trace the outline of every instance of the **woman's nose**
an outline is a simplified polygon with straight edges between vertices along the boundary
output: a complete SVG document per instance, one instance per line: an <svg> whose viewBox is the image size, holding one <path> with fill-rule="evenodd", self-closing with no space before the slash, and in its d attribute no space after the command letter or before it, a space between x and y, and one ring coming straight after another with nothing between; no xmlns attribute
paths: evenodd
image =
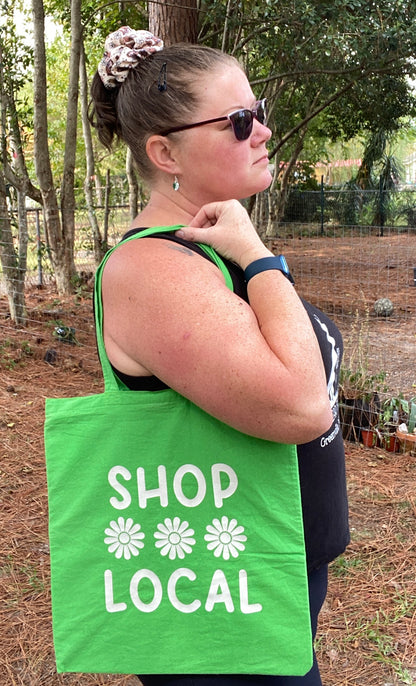
<svg viewBox="0 0 416 686"><path fill-rule="evenodd" d="M271 137L272 133L270 129L266 125L261 123L256 119L254 119L253 126L253 130L251 136L251 141L256 145L263 142L267 142Z"/></svg>

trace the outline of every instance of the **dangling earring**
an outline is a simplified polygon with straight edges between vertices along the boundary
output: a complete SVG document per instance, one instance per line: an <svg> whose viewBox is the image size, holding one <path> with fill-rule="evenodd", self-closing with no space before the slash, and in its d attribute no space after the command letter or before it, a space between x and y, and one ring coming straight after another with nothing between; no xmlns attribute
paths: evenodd
<svg viewBox="0 0 416 686"><path fill-rule="evenodd" d="M179 190L180 186L179 180L178 179L176 175L175 174L173 183L172 185L173 189L175 192Z"/></svg>

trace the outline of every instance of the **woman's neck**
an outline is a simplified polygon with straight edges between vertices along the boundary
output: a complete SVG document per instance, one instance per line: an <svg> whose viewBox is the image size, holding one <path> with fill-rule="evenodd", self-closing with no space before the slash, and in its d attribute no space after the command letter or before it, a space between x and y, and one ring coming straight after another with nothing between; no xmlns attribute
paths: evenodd
<svg viewBox="0 0 416 686"><path fill-rule="evenodd" d="M190 203L177 191L173 199L171 193L165 193L157 191L152 191L147 205L137 216L133 222L132 227L152 226L187 225L200 208L195 206Z"/></svg>

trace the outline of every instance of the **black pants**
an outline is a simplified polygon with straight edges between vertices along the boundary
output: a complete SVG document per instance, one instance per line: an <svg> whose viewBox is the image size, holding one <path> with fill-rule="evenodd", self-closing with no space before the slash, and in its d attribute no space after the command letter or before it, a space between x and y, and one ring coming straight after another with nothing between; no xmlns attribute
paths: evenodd
<svg viewBox="0 0 416 686"><path fill-rule="evenodd" d="M322 686L317 660L314 652L314 659L312 669L303 677L293 676L236 675L147 675L139 676L144 686ZM312 633L314 639L317 631L318 616L326 596L328 579L328 568L325 566L309 574L308 580L309 588L309 599Z"/></svg>

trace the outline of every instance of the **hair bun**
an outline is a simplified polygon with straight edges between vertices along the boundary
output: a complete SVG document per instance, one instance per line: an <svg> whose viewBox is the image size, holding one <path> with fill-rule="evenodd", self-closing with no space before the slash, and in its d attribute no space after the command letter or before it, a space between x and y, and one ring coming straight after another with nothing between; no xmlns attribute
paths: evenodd
<svg viewBox="0 0 416 686"><path fill-rule="evenodd" d="M123 26L116 31L112 33L106 38L104 55L98 66L98 72L105 87L109 89L116 87L118 83L122 83L126 79L130 69L134 69L141 59L145 59L152 54L163 49L163 41L159 38L148 31L144 30L134 30L127 26Z"/></svg>

